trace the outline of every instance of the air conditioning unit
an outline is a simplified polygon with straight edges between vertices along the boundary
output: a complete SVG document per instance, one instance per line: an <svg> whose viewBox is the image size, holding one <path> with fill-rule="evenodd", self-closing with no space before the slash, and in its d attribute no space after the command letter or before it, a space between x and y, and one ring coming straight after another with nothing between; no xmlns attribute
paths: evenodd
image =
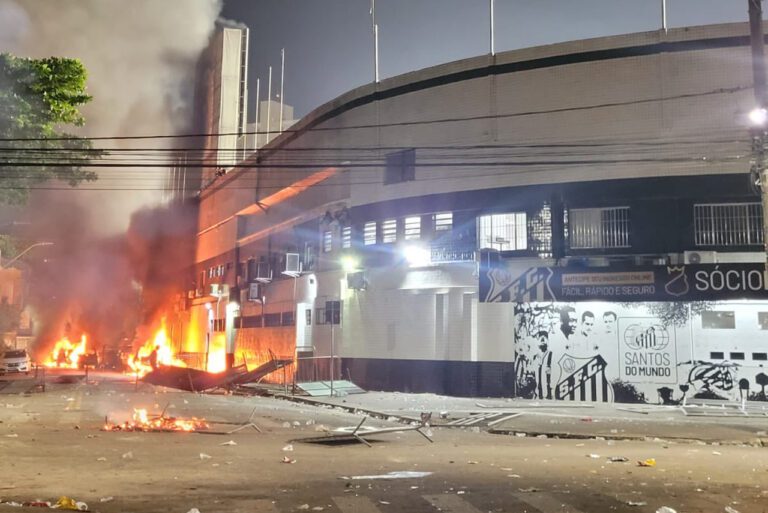
<svg viewBox="0 0 768 513"><path fill-rule="evenodd" d="M347 288L355 290L363 290L367 289L368 283L364 271L357 271L359 272L347 273Z"/></svg>
<svg viewBox="0 0 768 513"><path fill-rule="evenodd" d="M226 284L211 284L211 290L210 295L216 297L223 297L229 295L229 286Z"/></svg>
<svg viewBox="0 0 768 513"><path fill-rule="evenodd" d="M684 251L684 262L686 265L705 264L710 264L717 263L717 251Z"/></svg>
<svg viewBox="0 0 768 513"><path fill-rule="evenodd" d="M272 280L272 270L268 262L258 262L256 266L256 272L255 281L259 283L270 283Z"/></svg>
<svg viewBox="0 0 768 513"><path fill-rule="evenodd" d="M285 269L283 272L283 274L290 276L296 277L300 275L302 271L300 256L298 253L286 253L285 265Z"/></svg>
<svg viewBox="0 0 768 513"><path fill-rule="evenodd" d="M250 283L248 290L243 292L247 292L247 300L254 302L263 302L263 285L259 283Z"/></svg>

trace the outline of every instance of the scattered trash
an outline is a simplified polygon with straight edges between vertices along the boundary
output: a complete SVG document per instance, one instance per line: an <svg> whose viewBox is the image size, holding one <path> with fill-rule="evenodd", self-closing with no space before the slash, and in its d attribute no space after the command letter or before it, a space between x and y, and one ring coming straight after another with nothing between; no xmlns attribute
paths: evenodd
<svg viewBox="0 0 768 513"><path fill-rule="evenodd" d="M290 429L292 426L290 422L284 422L282 425L283 428Z"/></svg>
<svg viewBox="0 0 768 513"><path fill-rule="evenodd" d="M531 493L538 492L541 490L540 489L533 487L529 487L531 488L522 488L518 489L519 492L526 493Z"/></svg>
<svg viewBox="0 0 768 513"><path fill-rule="evenodd" d="M299 506L298 505L297 510L309 510L310 508L311 507L307 504L303 504Z"/></svg>
<svg viewBox="0 0 768 513"><path fill-rule="evenodd" d="M593 421L592 417L584 417L580 419L582 420L580 421L585 422L593 422Z"/></svg>
<svg viewBox="0 0 768 513"><path fill-rule="evenodd" d="M667 506L663 506L656 510L656 513L676 513L678 512L674 509Z"/></svg>
<svg viewBox="0 0 768 513"><path fill-rule="evenodd" d="M599 459L600 457L600 455L598 454L592 453L588 455L586 455L590 458L595 459Z"/></svg>
<svg viewBox="0 0 768 513"><path fill-rule="evenodd" d="M471 460L467 462L468 464L473 465L478 464L478 461L475 461Z"/></svg>
<svg viewBox="0 0 768 513"><path fill-rule="evenodd" d="M218 445L225 446L234 446L238 444L235 441L231 440L230 441L222 443L221 443Z"/></svg>
<svg viewBox="0 0 768 513"><path fill-rule="evenodd" d="M448 417L449 412L447 411L440 411L439 413L439 417L442 419L447 419Z"/></svg>
<svg viewBox="0 0 768 513"><path fill-rule="evenodd" d="M722 453L717 451L712 451L712 454L715 455L722 455Z"/></svg>
<svg viewBox="0 0 768 513"><path fill-rule="evenodd" d="M728 513L740 513L739 511L729 506L725 506L725 512Z"/></svg>
<svg viewBox="0 0 768 513"><path fill-rule="evenodd" d="M296 460L294 459L289 458L288 456L284 456L282 459L282 463L291 464L297 463L296 462Z"/></svg>
<svg viewBox="0 0 768 513"><path fill-rule="evenodd" d="M514 436L519 437L526 437L527 435L526 433L518 432L514 434L516 435Z"/></svg>
<svg viewBox="0 0 768 513"><path fill-rule="evenodd" d="M611 457L610 456L609 461L614 462L628 462L629 460L628 458L624 457Z"/></svg>
<svg viewBox="0 0 768 513"><path fill-rule="evenodd" d="M330 431L329 428L324 425L320 424L315 426L315 431L318 432L328 432Z"/></svg>
<svg viewBox="0 0 768 513"><path fill-rule="evenodd" d="M107 461L107 458L105 457L98 457L96 461L102 462Z"/></svg>
<svg viewBox="0 0 768 513"><path fill-rule="evenodd" d="M197 508L192 508L186 513L200 513L199 509Z"/></svg>
<svg viewBox="0 0 768 513"><path fill-rule="evenodd" d="M458 492L457 490L457 495L462 495L466 493L466 491L464 490L459 490Z"/></svg>
<svg viewBox="0 0 768 513"><path fill-rule="evenodd" d="M5 435L6 437L11 438L18 438L19 435L14 433L15 434L9 434Z"/></svg>
<svg viewBox="0 0 768 513"><path fill-rule="evenodd" d="M629 506L638 507L647 505L647 502L643 501L634 501L630 500L625 503Z"/></svg>
<svg viewBox="0 0 768 513"><path fill-rule="evenodd" d="M298 421L293 421L292 425L295 427L297 427L301 426L301 423Z"/></svg>
<svg viewBox="0 0 768 513"><path fill-rule="evenodd" d="M289 452L295 451L294 450L294 448L292 444L288 444L282 448L282 451Z"/></svg>
<svg viewBox="0 0 768 513"><path fill-rule="evenodd" d="M65 496L59 498L56 504L49 507L63 510L82 511L88 511L88 507L86 503L79 501L73 499Z"/></svg>
<svg viewBox="0 0 768 513"><path fill-rule="evenodd" d="M200 460L205 460L210 459L213 457L209 455L204 453L200 453L199 456Z"/></svg>
<svg viewBox="0 0 768 513"><path fill-rule="evenodd" d="M103 503L113 502L114 498L113 496L107 496L109 497L104 497L100 498L100 502Z"/></svg>
<svg viewBox="0 0 768 513"><path fill-rule="evenodd" d="M325 508L321 506L317 506L312 508L312 511L323 511Z"/></svg>
<svg viewBox="0 0 768 513"><path fill-rule="evenodd" d="M656 466L656 462L655 458L649 458L645 460L638 461L638 466L643 467L654 467Z"/></svg>
<svg viewBox="0 0 768 513"><path fill-rule="evenodd" d="M520 478L521 476L517 474L510 474L508 475L507 476L507 477L512 478Z"/></svg>
<svg viewBox="0 0 768 513"><path fill-rule="evenodd" d="M411 471L394 471L386 474L376 475L350 476L351 477L342 476L341 479L350 480L362 480L385 479L385 480L392 479L398 479L419 478L426 477L433 474L433 472Z"/></svg>
<svg viewBox="0 0 768 513"><path fill-rule="evenodd" d="M133 459L134 455L133 455L132 451L130 451L123 454L122 453L122 458L125 459Z"/></svg>
<svg viewBox="0 0 768 513"><path fill-rule="evenodd" d="M380 499L379 503L385 505L390 505L390 502L381 500Z"/></svg>

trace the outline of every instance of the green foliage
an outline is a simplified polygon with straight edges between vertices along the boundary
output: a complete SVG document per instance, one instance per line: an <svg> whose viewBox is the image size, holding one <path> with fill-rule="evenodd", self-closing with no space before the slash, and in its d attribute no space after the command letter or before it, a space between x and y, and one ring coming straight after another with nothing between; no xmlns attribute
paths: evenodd
<svg viewBox="0 0 768 513"><path fill-rule="evenodd" d="M100 156L100 152L94 150L89 140L66 133L66 127L83 126L84 120L79 108L92 99L85 93L87 73L81 62L76 59L53 57L38 59L19 58L9 54L0 54L0 139L40 139L32 141L0 141L0 202L21 204L26 201L30 187L55 178L74 187L84 181L96 180L97 174L83 169L80 165Z"/></svg>
<svg viewBox="0 0 768 513"><path fill-rule="evenodd" d="M0 234L0 257L4 259L8 259L12 258L16 256L18 250L16 246L16 241L12 236L4 234Z"/></svg>

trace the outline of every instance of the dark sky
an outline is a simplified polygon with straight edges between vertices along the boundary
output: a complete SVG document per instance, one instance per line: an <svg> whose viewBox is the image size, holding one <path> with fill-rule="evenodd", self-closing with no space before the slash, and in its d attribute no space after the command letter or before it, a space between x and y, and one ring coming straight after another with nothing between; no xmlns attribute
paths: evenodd
<svg viewBox="0 0 768 513"><path fill-rule="evenodd" d="M256 78L262 78L261 98L265 100L268 66L273 65L273 93L279 90L280 64L280 48L286 48L285 102L294 106L299 117L350 89L371 82L373 78L373 47L368 0L224 0L223 17L243 22L250 27L250 82L251 118L254 110ZM376 14L380 32L380 77L384 78L442 63L487 53L489 48L488 25L488 0L377 0ZM496 0L496 52L570 40L658 29L661 25L660 0ZM747 0L667 0L669 27L747 21Z"/></svg>

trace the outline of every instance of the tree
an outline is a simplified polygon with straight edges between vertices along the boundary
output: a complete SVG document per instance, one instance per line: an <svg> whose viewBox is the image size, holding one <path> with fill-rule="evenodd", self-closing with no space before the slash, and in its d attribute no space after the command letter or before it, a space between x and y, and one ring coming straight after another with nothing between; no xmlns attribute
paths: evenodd
<svg viewBox="0 0 768 513"><path fill-rule="evenodd" d="M669 301L667 302L653 302L643 303L649 313L660 320L661 324L665 327L673 326L680 327L684 326L689 320L705 311L713 310L717 303L713 301L701 301L679 302ZM627 308L632 308L639 303L621 303L621 305Z"/></svg>
<svg viewBox="0 0 768 513"><path fill-rule="evenodd" d="M73 187L84 181L97 180L96 173L82 169L81 165L100 156L100 152L93 149L90 140L66 133L67 128L83 126L84 120L79 108L89 102L92 97L85 93L87 73L81 62L76 59L53 57L38 59L21 58L5 53L0 55L0 202L23 205L31 187L51 179L58 179Z"/></svg>

